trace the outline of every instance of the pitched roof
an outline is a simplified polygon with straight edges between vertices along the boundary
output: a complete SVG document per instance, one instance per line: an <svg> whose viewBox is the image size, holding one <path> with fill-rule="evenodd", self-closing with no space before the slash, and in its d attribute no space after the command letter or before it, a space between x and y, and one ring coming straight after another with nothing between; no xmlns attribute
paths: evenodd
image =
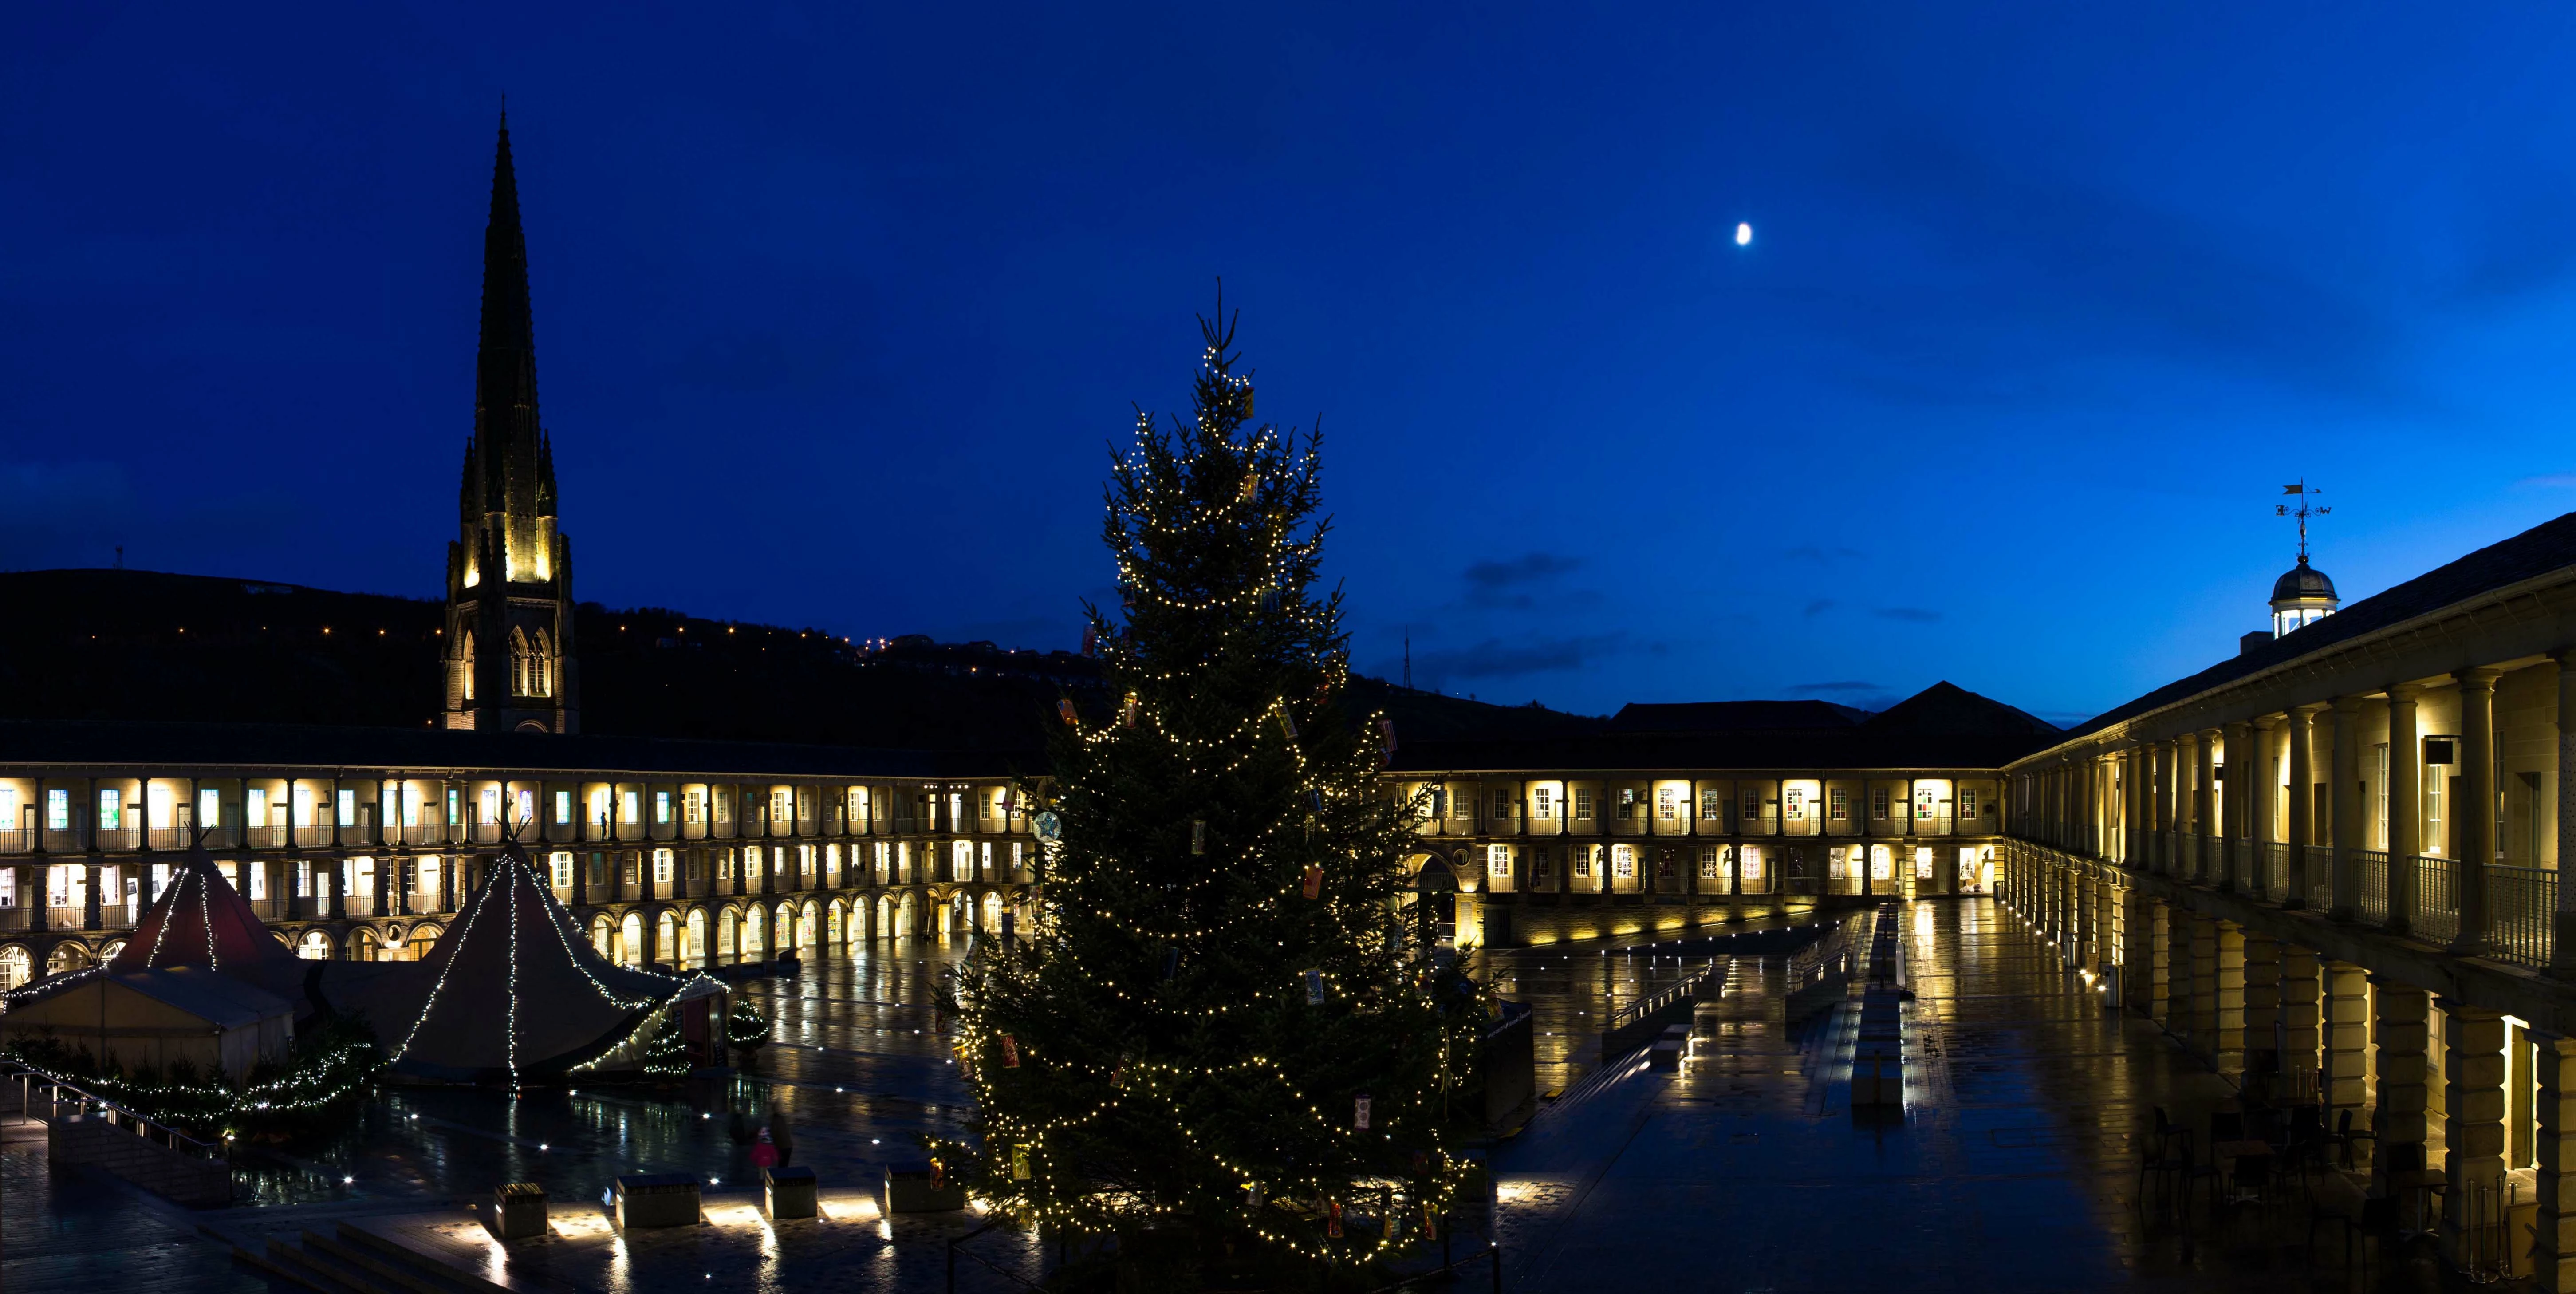
<svg viewBox="0 0 2576 1294"><path fill-rule="evenodd" d="M123 987L225 1028L245 1027L267 1018L292 1013L291 1002L232 975L201 966L180 966L163 969L112 970L107 983Z"/></svg>
<svg viewBox="0 0 2576 1294"><path fill-rule="evenodd" d="M1690 703L1629 703L1610 719L1608 732L1711 732L1753 730L1830 729L1848 727L1868 719L1869 711L1820 700L1748 700Z"/></svg>
<svg viewBox="0 0 2576 1294"><path fill-rule="evenodd" d="M1645 771L1650 770L1810 770L1997 769L2055 740L2058 729L2015 708L1943 682L1865 721L1832 727L1735 729L1693 732L1628 731L1576 737L1492 741L1402 742L1392 764L1397 771L1428 773L1471 770Z"/></svg>
<svg viewBox="0 0 2576 1294"><path fill-rule="evenodd" d="M2119 705L2065 732L2066 739L2086 736L2132 718L2278 665L2416 618L2436 610L2576 566L2576 512L2571 512L2464 556L2247 651Z"/></svg>

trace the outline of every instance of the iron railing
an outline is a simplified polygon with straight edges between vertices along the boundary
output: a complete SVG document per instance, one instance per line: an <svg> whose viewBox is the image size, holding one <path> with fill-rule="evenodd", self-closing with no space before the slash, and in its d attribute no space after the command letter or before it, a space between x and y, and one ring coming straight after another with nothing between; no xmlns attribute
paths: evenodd
<svg viewBox="0 0 2576 1294"><path fill-rule="evenodd" d="M2358 918L2372 924L2385 924L2388 918L2387 880L2388 876L2388 856L2385 850L2352 850L2357 890L2354 905Z"/></svg>
<svg viewBox="0 0 2576 1294"><path fill-rule="evenodd" d="M2459 895L2458 874L2453 860L2435 856L2417 856L2414 860L2416 871L2416 890L2414 908L2411 918L2411 932L2416 939L2447 945L2457 938L2459 931Z"/></svg>
<svg viewBox="0 0 2576 1294"><path fill-rule="evenodd" d="M2321 909L2330 909L2335 905L2337 894L2333 863L2333 851L2330 847L2310 845L2305 850L2305 878L2309 906Z"/></svg>
<svg viewBox="0 0 2576 1294"><path fill-rule="evenodd" d="M2493 864L2486 869L2489 904L2489 940L2492 956L2538 969L2548 966L2553 943L2553 925L2558 879L2555 870Z"/></svg>
<svg viewBox="0 0 2576 1294"><path fill-rule="evenodd" d="M222 1144L200 1140L154 1121L49 1074L11 1062L0 1062L0 1083L13 1082L19 1088L21 1117L51 1122L64 1116L99 1117L105 1122L184 1155L217 1160L227 1157Z"/></svg>

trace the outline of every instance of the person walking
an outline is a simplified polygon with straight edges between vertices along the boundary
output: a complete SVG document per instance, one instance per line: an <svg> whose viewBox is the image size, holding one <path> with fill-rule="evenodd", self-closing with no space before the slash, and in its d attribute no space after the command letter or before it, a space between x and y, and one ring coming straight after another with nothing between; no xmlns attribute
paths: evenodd
<svg viewBox="0 0 2576 1294"><path fill-rule="evenodd" d="M793 1145L792 1132L788 1114L782 1109L773 1111L769 1127L770 1138L776 1152L778 1166L785 1167L792 1163Z"/></svg>
<svg viewBox="0 0 2576 1294"><path fill-rule="evenodd" d="M765 1170L779 1165L780 1158L768 1127L764 1126L760 1130L750 1156L754 1168Z"/></svg>

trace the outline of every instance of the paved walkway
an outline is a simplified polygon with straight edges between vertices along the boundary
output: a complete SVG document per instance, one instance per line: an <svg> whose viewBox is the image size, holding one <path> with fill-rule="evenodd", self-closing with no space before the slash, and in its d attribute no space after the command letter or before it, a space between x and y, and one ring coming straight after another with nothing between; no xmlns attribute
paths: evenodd
<svg viewBox="0 0 2576 1294"><path fill-rule="evenodd" d="M2194 1218L2189 1230L2137 1208L2135 1134L2149 1126L2155 1105L2196 1123L2229 1089L2146 1022L2113 1012L2013 915L1987 898L1910 904L1898 909L1918 998L1907 1006L1908 1106L1899 1120L1855 1120L1849 1104L1849 1010L1792 1032L1778 1017L1779 974L1739 970L1727 1000L1701 1014L1702 1055L1676 1076L1632 1062L1592 1074L1497 1153L1508 1285L1525 1290L2090 1290L2109 1286L2242 1291L2464 1288L2422 1253L2369 1242L2366 1270L2344 1268L2339 1235L2329 1229L2313 1265L2303 1256L2309 1206L2294 1188L2280 1202Z"/></svg>

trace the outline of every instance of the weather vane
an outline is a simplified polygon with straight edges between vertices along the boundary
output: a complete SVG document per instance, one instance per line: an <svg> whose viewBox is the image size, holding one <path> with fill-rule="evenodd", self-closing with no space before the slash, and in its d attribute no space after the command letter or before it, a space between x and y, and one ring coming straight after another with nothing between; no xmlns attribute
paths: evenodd
<svg viewBox="0 0 2576 1294"><path fill-rule="evenodd" d="M2276 516L2292 516L2298 520L2299 540L2297 559L2300 566L2308 565L2308 528L2311 517L2319 517L2330 514L2331 508L2309 502L2313 497L2322 494L2322 489L2306 486L2303 478L2299 483L2284 486L2283 494L2301 497L2301 503L2294 510L2287 504L2276 504Z"/></svg>

